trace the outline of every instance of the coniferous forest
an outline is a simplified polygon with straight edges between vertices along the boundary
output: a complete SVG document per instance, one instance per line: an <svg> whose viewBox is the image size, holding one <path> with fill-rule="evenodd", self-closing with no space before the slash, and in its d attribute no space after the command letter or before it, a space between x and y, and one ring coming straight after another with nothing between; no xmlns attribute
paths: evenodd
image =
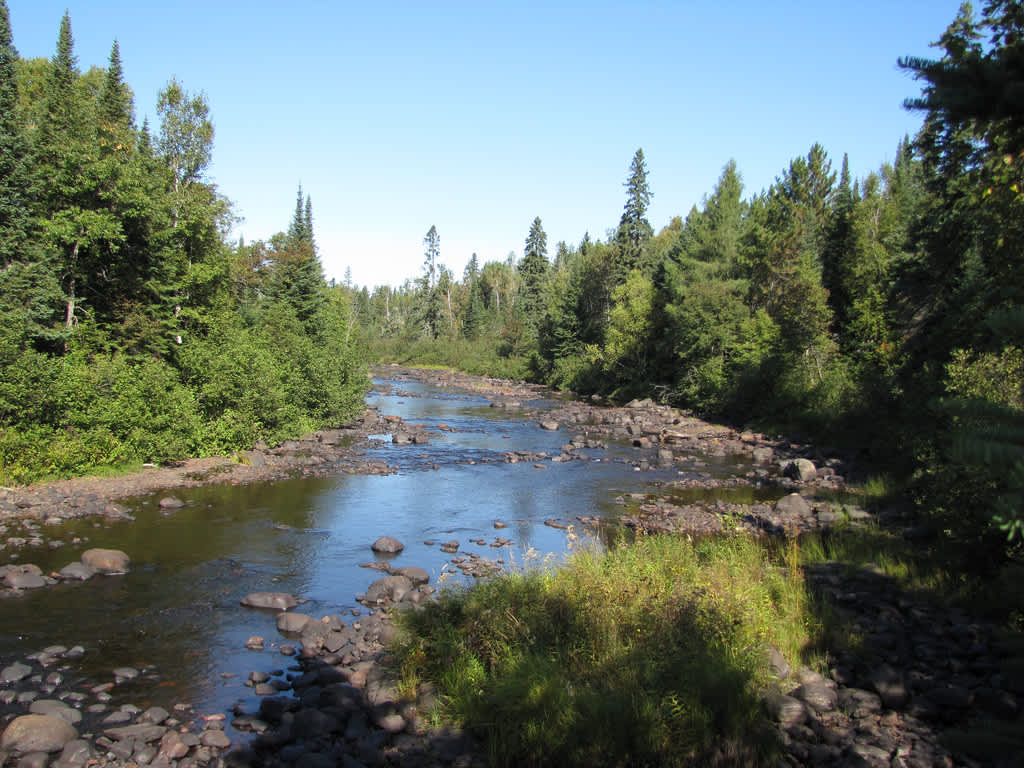
<svg viewBox="0 0 1024 768"><path fill-rule="evenodd" d="M817 143L787 164L766 191L745 190L740 165L726 157L719 181L697 206L658 229L646 218L658 171L639 148L624 172L624 212L607 232L549 246L540 216L524 224L523 256L481 264L474 254L460 276L442 264L442 233L425 221L423 270L399 288L325 284L315 244L312 202L300 189L287 231L248 244L228 242L232 208L206 177L214 139L206 98L172 79L159 95L158 125L137 125L115 42L106 68L78 69L68 16L64 17L52 60L21 60L13 45L6 3L0 4L0 478L22 481L138 461L161 461L271 442L348 418L363 401L366 359L451 365L471 372L527 378L616 402L646 396L701 415L809 438L859 456L863 470L896 478L918 506L971 551L1020 546L1024 492L1024 272L1024 10L1013 0L989 0L978 15L965 5L938 42L938 58L899 60L921 89L904 104L924 117L919 135L893 138L895 160L863 178L852 178L845 156L831 156Z"/></svg>

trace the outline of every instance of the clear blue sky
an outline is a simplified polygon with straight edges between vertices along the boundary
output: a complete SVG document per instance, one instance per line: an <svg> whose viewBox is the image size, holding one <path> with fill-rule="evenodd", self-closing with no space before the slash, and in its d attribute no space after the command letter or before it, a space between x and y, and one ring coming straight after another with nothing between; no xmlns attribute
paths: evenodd
<svg viewBox="0 0 1024 768"><path fill-rule="evenodd" d="M644 148L653 196L648 218L657 231L709 194L727 160L735 158L749 195L768 187L789 162L819 141L839 168L844 151L857 178L892 160L898 140L920 128L921 117L901 109L902 99L919 94L920 86L895 66L898 56L934 54L930 47L954 17L961 0L778 1L680 0L657 2L403 2L182 0L156 4L131 0L8 0L15 44L23 57L52 57L62 14L69 9L80 69L105 65L114 39L119 41L126 80L135 92L137 117L156 125L155 94L175 75L187 90L206 92L217 134L210 177L244 220L235 231L251 241L288 228L299 183L312 196L316 234L326 275L341 280L348 266L357 285L397 284L420 273L424 234L434 224L440 235L442 261L459 275L472 252L484 262L520 253L533 217L541 216L552 255L557 241L578 242L585 232L603 240L621 215L630 163L636 148Z"/></svg>

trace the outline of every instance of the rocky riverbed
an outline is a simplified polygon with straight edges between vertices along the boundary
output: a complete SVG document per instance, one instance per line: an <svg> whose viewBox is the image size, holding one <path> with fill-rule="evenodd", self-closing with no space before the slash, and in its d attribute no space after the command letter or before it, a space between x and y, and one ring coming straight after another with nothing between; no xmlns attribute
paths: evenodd
<svg viewBox="0 0 1024 768"><path fill-rule="evenodd" d="M360 598L365 609L357 616L309 616L301 613L301 596L275 596L252 610L276 611L277 638L250 637L254 669L239 684L260 698L257 707L199 714L186 700L166 709L146 705L146 687L161 685L159 669L115 667L106 677L82 674L79 663L90 652L80 646L49 646L23 658L3 660L0 680L0 764L24 768L151 765L161 768L230 765L319 766L483 764L470 735L430 725L437 694L431 689L403 690L386 663L394 611L416 610L434 596L421 568L393 568L383 550L365 566L382 572ZM858 645L833 651L828 670L793 669L769 652L777 681L764 700L789 765L1015 765L1016 755L967 756L942 737L985 722L1004 727L1020 726L1024 684L1020 650L995 627L904 592L873 569L844 570L832 563L806 574L814 590L852 629ZM782 535L878 523L841 494L855 468L841 457L803 444L709 423L645 400L616 409L591 403L540 401L552 394L536 386L450 373L386 370L400 396L403 379L487 398L493 407L566 437L559 452L506 451L484 460L554 468L567 462L598 461L608 443L633 447L624 459L637 472L675 470L648 493L623 496L617 525L648 533ZM31 567L32 552L73 543L51 533L65 521L91 517L105 525L131 525L135 512L124 500L166 491L159 503L173 513L176 488L215 483L248 484L301 475L390 474L400 465L430 471L430 459L408 453L367 456L371 437L398 446L427 444L448 425L419 426L369 408L358 421L277 446L259 445L234 457L195 460L118 478L84 478L34 487L0 490L0 596L13 597L72 578L121 578L131 567L101 571L82 559L50 574ZM435 541L462 573L482 577L500 570L502 563L465 551L465 541ZM610 524L582 509L577 515L546 521L553 527ZM715 470L715 462L733 467L727 478ZM750 494L742 503L728 494ZM491 547L509 542L496 535Z"/></svg>

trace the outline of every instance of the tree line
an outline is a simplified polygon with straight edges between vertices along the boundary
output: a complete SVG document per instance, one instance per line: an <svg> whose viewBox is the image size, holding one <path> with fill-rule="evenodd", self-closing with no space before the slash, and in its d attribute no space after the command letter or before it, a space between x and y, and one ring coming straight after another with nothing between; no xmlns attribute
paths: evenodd
<svg viewBox="0 0 1024 768"><path fill-rule="evenodd" d="M212 159L214 132L206 97L171 79L157 96L158 125L136 124L133 93L124 79L118 43L114 40L106 67L79 71L69 15L60 21L55 54L49 59L21 59L15 49L6 0L0 0L0 371L0 478L11 482L78 473L98 466L146 461L158 462L249 447L260 440L272 442L346 419L360 406L367 382L363 357L352 336L348 295L325 284L313 232L312 201L301 191L289 229L262 242L230 244L231 206L205 174Z"/></svg>
<svg viewBox="0 0 1024 768"><path fill-rule="evenodd" d="M522 257L480 264L474 253L460 280L439 263L439 234L430 227L423 276L398 287L358 291L355 300L369 340L386 357L452 364L505 375L522 375L562 388L621 401L646 395L704 415L795 431L852 450L916 487L918 499L962 537L988 541L1021 532L1024 495L1024 353L1020 350L1024 320L1024 186L1024 15L1011 0L989 0L978 17L966 3L938 42L939 59L902 58L898 64L922 84L922 94L904 105L925 115L921 132L896 142L894 159L863 178L852 178L846 156L835 161L818 143L788 164L767 190L746 195L737 164L730 160L702 202L655 233L646 216L652 193L644 151L636 151L625 182L626 200L620 221L602 241L585 233L577 244L558 243L551 258L540 217L529 226Z"/></svg>

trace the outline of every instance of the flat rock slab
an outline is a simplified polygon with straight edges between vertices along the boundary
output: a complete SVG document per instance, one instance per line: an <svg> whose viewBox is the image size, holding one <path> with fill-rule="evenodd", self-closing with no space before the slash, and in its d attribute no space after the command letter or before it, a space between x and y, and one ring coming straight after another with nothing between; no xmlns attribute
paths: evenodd
<svg viewBox="0 0 1024 768"><path fill-rule="evenodd" d="M46 715L31 714L18 717L10 723L0 738L0 749L20 754L39 753L53 753L61 751L68 742L78 738L78 733L72 725L62 718Z"/></svg>
<svg viewBox="0 0 1024 768"><path fill-rule="evenodd" d="M105 735L119 741L130 739L140 742L150 743L161 740L168 730L165 726L146 724L131 725L109 728L104 731Z"/></svg>
<svg viewBox="0 0 1024 768"><path fill-rule="evenodd" d="M286 611L297 606L298 602L293 596L287 593L277 592L259 592L252 593L243 598L241 602L242 606L282 611Z"/></svg>
<svg viewBox="0 0 1024 768"><path fill-rule="evenodd" d="M37 566L30 564L20 565L9 566L6 574L3 579L4 584L10 588L15 589L35 589L45 587L47 582L41 571Z"/></svg>

